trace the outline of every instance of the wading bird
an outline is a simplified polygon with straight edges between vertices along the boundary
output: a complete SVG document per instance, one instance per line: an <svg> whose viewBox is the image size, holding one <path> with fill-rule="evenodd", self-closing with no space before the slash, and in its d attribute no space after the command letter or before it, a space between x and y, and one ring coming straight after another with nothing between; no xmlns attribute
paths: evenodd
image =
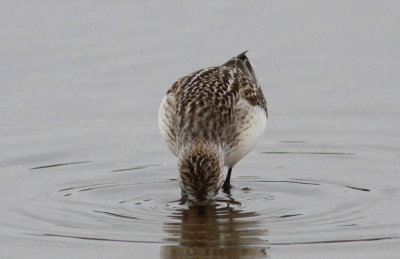
<svg viewBox="0 0 400 259"><path fill-rule="evenodd" d="M171 86L161 103L158 116L161 133L169 149L179 159L179 180L183 196L195 204L205 204L217 193L222 184L224 165L229 169L223 185L224 190L228 192L231 187L230 180L233 166L242 158L252 150L265 129L267 120L267 104L261 89L257 81L252 65L244 52L226 62L220 66L202 69L180 79Z"/></svg>

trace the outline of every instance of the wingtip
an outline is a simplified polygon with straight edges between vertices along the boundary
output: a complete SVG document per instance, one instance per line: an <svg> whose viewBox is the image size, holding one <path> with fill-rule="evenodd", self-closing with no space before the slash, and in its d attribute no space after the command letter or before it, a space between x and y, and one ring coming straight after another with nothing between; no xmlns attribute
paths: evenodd
<svg viewBox="0 0 400 259"><path fill-rule="evenodd" d="M243 61L248 60L248 57L246 55L248 51L249 50L246 50L241 53L233 57L229 60L223 65L227 65L229 64L233 61L237 60L241 60Z"/></svg>
<svg viewBox="0 0 400 259"><path fill-rule="evenodd" d="M223 66L232 67L236 67L238 68L255 83L257 83L257 80L254 71L250 62L246 54L249 51L247 50L243 52L227 61Z"/></svg>
<svg viewBox="0 0 400 259"><path fill-rule="evenodd" d="M246 55L248 51L249 50L245 50L245 51L241 53L234 58L238 59L242 59L242 60L248 57Z"/></svg>

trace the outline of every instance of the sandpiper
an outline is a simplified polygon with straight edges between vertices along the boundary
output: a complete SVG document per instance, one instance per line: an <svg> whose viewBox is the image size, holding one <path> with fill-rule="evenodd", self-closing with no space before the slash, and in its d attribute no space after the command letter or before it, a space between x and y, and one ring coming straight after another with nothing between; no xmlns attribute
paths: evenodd
<svg viewBox="0 0 400 259"><path fill-rule="evenodd" d="M169 149L179 160L179 180L183 196L195 204L205 204L216 195L222 184L223 168L227 166L228 172L222 188L226 191L230 189L230 179L233 166L242 158L252 150L265 129L268 115L266 101L256 78L252 65L246 55L246 51L234 57L220 66L202 69L180 79L172 85L163 99L160 107L158 117L161 133Z"/></svg>

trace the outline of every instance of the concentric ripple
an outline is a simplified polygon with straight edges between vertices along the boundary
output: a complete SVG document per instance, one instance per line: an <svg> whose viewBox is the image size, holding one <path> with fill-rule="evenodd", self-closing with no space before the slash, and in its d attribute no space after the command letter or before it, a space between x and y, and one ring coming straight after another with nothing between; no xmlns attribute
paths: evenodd
<svg viewBox="0 0 400 259"><path fill-rule="evenodd" d="M16 210L16 217L20 218L21 225L13 227L23 230L23 235L47 238L118 242L151 243L158 243L162 246L161 253L165 258L203 253L220 254L228 256L232 253L244 258L265 257L269 245L280 245L367 241L397 238L393 235L387 235L387 225L381 225L382 232L374 231L374 236L368 235L368 229L371 224L371 211L379 199L379 192L364 187L318 179L280 179L270 180L254 176L238 177L234 178L232 191L230 195L220 192L213 203L207 206L197 207L181 202L179 186L176 179L167 179L171 172L162 172L162 166L144 165L109 172L87 180L66 184L64 179L54 180L52 185L41 186L40 190L31 191L32 195L23 207L19 206ZM44 176L50 169L55 175L58 169L50 165L34 168ZM82 166L78 163L56 164L58 166Z"/></svg>

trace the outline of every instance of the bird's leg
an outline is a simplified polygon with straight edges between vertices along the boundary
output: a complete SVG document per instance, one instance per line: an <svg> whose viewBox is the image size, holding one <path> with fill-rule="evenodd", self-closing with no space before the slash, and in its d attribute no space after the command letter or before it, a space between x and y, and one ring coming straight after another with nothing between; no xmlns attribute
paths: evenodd
<svg viewBox="0 0 400 259"><path fill-rule="evenodd" d="M185 204L187 201L187 196L181 189L181 199L177 200L181 206L182 205Z"/></svg>
<svg viewBox="0 0 400 259"><path fill-rule="evenodd" d="M232 169L232 167L228 169L227 177L226 178L223 185L223 189L225 192L229 191L231 187L230 180Z"/></svg>

